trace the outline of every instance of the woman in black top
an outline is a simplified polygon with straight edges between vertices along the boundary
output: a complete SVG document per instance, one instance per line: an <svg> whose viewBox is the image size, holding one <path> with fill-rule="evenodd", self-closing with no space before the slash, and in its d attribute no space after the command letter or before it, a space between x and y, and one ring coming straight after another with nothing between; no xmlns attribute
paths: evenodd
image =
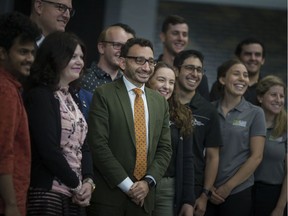
<svg viewBox="0 0 288 216"><path fill-rule="evenodd" d="M174 91L175 82L176 76L173 68L164 62L160 62L156 65L154 73L148 82L147 86L157 91L166 98L169 104L170 113L171 143L173 151L169 167L161 181L157 183L156 190L155 208L153 212L153 216L171 216L175 215L184 216L192 216L194 208L193 207L195 199L194 192L194 172L192 146L193 143L192 138L192 115L191 110L184 105L180 104Z"/></svg>

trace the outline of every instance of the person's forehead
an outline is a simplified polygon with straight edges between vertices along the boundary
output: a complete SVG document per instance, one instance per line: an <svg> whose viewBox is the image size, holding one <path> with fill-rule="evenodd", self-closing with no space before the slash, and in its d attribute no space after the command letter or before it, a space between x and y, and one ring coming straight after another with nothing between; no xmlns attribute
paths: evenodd
<svg viewBox="0 0 288 216"><path fill-rule="evenodd" d="M169 24L168 27L168 31L176 31L174 30L178 31L181 31L188 32L189 27L188 26L186 23L180 23L176 24Z"/></svg>
<svg viewBox="0 0 288 216"><path fill-rule="evenodd" d="M14 39L12 46L16 47L14 46L21 47L19 46L24 47L35 47L35 43L36 45L35 41L31 40L22 40L22 39L19 35L18 37Z"/></svg>
<svg viewBox="0 0 288 216"><path fill-rule="evenodd" d="M117 26L113 26L113 27L108 28L106 32L106 40L109 39L117 39L128 38L126 39L130 38L128 33L122 28Z"/></svg>
<svg viewBox="0 0 288 216"><path fill-rule="evenodd" d="M202 63L198 57L194 56L191 56L187 58L183 61L183 63L188 64L198 64L195 66L202 66Z"/></svg>
<svg viewBox="0 0 288 216"><path fill-rule="evenodd" d="M175 72L171 69L167 67L160 67L162 68L158 68L155 72L154 70L155 75L153 76L158 77L163 77L171 79L175 79Z"/></svg>
<svg viewBox="0 0 288 216"><path fill-rule="evenodd" d="M72 0L53 0L53 2L58 3L64 4L64 5L68 6L72 6Z"/></svg>
<svg viewBox="0 0 288 216"><path fill-rule="evenodd" d="M263 50L263 49L261 45L256 43L252 43L254 44L244 44L242 47L242 52L261 52L262 54Z"/></svg>
<svg viewBox="0 0 288 216"><path fill-rule="evenodd" d="M140 44L134 44L134 45L130 47L128 53L131 54L141 56L150 55L153 59L153 53L152 49L148 46L143 46L145 47L138 45Z"/></svg>
<svg viewBox="0 0 288 216"><path fill-rule="evenodd" d="M15 56L15 55L19 55L19 51L21 50L27 52L35 52L36 50L36 46L34 42L28 42L22 43L16 42L18 43L14 43L11 47L8 52L9 53Z"/></svg>

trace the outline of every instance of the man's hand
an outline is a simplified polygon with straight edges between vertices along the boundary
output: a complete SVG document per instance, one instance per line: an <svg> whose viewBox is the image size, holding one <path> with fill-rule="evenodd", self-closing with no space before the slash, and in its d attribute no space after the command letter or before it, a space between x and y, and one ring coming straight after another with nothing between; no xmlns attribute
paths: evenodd
<svg viewBox="0 0 288 216"><path fill-rule="evenodd" d="M213 204L218 205L224 202L225 202L225 198L227 197L223 197L219 194L218 193L218 189L214 188L212 190L212 194L210 198L210 200Z"/></svg>
<svg viewBox="0 0 288 216"><path fill-rule="evenodd" d="M192 205L188 204L184 203L186 204L183 204L179 213L178 216L193 216L193 211L194 209Z"/></svg>
<svg viewBox="0 0 288 216"><path fill-rule="evenodd" d="M204 215L206 211L206 209L208 198L205 194L202 193L196 200L194 207L194 215L197 216L204 216Z"/></svg>
<svg viewBox="0 0 288 216"><path fill-rule="evenodd" d="M132 198L132 201L136 203L136 204L141 206L142 207L144 203L144 200L147 195L149 191L149 187L147 182L143 180L139 181L138 181L133 184L127 194L128 194L128 196Z"/></svg>

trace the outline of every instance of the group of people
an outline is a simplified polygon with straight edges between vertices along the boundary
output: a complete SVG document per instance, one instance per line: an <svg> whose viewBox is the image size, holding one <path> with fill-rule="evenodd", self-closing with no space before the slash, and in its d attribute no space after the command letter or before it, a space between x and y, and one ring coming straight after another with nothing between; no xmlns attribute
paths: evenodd
<svg viewBox="0 0 288 216"><path fill-rule="evenodd" d="M189 25L182 16L171 15L164 20L160 37L163 44L163 53L155 60L153 45L149 40L137 37L135 31L126 24L116 23L105 28L100 34L97 41L99 59L85 69L86 46L76 34L65 32L65 27L75 12L71 0L33 0L30 18L16 12L0 15L0 149L0 215L8 216L31 215L80 216L91 215L110 216L114 215L193 216L266 216L281 216L287 214L287 117L285 109L286 85L279 77L272 75L261 77L260 70L265 61L265 47L260 41L250 38L241 41L236 48L235 57L221 64L217 71L217 79L209 93L208 83L204 68L204 55L198 50L186 50L189 39Z"/></svg>

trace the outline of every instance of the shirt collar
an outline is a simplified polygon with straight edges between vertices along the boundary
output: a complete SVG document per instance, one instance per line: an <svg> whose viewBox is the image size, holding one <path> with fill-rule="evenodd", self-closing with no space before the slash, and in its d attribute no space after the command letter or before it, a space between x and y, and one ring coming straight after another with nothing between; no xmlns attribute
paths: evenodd
<svg viewBox="0 0 288 216"><path fill-rule="evenodd" d="M243 112L246 108L247 110L248 105L247 107L248 103L242 95L240 103L231 110L236 110L240 112ZM218 110L219 113L221 110L220 105L221 107L221 102L222 100L221 99L215 102L215 103Z"/></svg>
<svg viewBox="0 0 288 216"><path fill-rule="evenodd" d="M87 70L91 70L98 78L104 77L108 77L111 78L110 75L103 70L99 67L98 66L96 62L94 62L96 61L92 62L90 69ZM119 69L117 73L116 79L120 78L122 75L122 73Z"/></svg>
<svg viewBox="0 0 288 216"><path fill-rule="evenodd" d="M39 47L42 43L45 38L46 37L42 34L40 38L36 41L37 46Z"/></svg>
<svg viewBox="0 0 288 216"><path fill-rule="evenodd" d="M125 76L124 74L123 79L124 83L128 92L133 91L134 88L139 88L139 87L136 86L128 80ZM143 84L140 88L142 91L144 95L145 93L144 88L145 90L145 84Z"/></svg>

